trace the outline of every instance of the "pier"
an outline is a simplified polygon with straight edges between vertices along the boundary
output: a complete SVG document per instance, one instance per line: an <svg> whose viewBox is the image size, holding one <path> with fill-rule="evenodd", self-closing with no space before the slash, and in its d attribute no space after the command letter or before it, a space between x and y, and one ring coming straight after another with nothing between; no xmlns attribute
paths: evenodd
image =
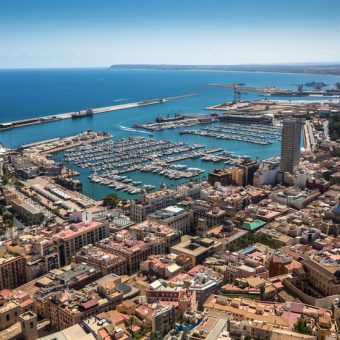
<svg viewBox="0 0 340 340"><path fill-rule="evenodd" d="M141 101L109 106L103 107L84 110L77 112L73 112L57 114L38 117L17 120L0 123L0 131L25 126L53 122L66 119L70 119L74 117L81 118L85 117L89 118L96 114L104 113L114 111L122 110L139 107L158 104L164 103L172 100L184 98L197 95L196 93L190 93L177 96L155 99ZM91 115L88 114L89 110L91 111Z"/></svg>

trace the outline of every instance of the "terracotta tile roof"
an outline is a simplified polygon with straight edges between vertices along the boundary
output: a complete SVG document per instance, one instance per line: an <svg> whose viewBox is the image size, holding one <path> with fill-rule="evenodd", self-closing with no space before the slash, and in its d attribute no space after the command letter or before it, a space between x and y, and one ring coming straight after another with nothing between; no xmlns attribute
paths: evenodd
<svg viewBox="0 0 340 340"><path fill-rule="evenodd" d="M97 305L98 305L98 301L97 300L93 298L93 299L90 300L82 304L82 306L85 310L93 307Z"/></svg>

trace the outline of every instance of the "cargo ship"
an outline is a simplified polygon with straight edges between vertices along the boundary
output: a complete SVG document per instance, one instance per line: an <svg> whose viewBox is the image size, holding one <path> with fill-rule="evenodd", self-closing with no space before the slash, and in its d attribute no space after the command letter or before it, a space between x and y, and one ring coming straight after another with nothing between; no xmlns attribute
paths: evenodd
<svg viewBox="0 0 340 340"><path fill-rule="evenodd" d="M93 116L93 110L89 108L84 111L75 112L71 114L72 119L85 117L89 117Z"/></svg>

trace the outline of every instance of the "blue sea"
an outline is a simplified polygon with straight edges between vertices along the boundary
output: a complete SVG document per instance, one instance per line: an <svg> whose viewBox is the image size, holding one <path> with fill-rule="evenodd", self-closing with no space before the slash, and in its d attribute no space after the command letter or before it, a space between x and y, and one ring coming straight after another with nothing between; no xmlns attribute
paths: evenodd
<svg viewBox="0 0 340 340"><path fill-rule="evenodd" d="M13 147L46 139L73 135L88 129L107 132L113 135L113 139L136 135L149 136L144 133L127 129L137 122L152 122L159 114L172 116L178 113L206 113L205 107L233 100L233 90L209 87L208 83L244 83L250 86L272 86L294 88L294 84L303 82L320 81L327 83L340 82L340 77L308 75L265 73L237 72L175 71L140 70L113 70L103 69L56 69L22 70L0 70L0 122L41 116L138 101L149 99L175 96L197 92L197 96L173 100L161 104L99 114L91 118L71 119L23 127L0 132L0 143L8 147ZM223 141L195 135L179 135L177 130L167 130L154 133L154 138L203 144L209 147L220 147L241 155L245 154L255 158L264 159L279 155L279 142L264 146L236 141ZM86 194L100 200L106 193L113 191L109 187L89 182L87 169L75 168L81 172L80 178L83 182ZM169 185L176 185L180 182L168 180L158 174L134 172L129 174L130 178L142 180L144 184L159 185L163 179ZM179 162L195 167L204 168L206 173L220 165L196 159ZM264 98L254 93L244 93L241 100L262 99ZM55 157L62 160L62 152ZM118 193L124 197L132 198L124 193Z"/></svg>

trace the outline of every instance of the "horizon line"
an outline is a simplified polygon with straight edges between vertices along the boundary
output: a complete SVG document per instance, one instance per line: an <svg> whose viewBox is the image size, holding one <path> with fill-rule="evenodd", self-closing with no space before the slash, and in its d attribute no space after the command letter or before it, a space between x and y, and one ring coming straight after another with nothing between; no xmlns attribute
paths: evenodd
<svg viewBox="0 0 340 340"><path fill-rule="evenodd" d="M316 66L340 66L340 61L318 62L309 62L296 62L280 63L282 62L274 63L253 63L231 64L191 64L183 63L185 64L167 63L121 63L111 64L107 66L53 66L31 67L27 66L23 67L1 67L0 65L0 70L17 70L52 69L102 69L109 68L113 66L179 66L186 67L184 66L199 67L236 67L259 66L298 66L302 67L303 66L307 67Z"/></svg>

